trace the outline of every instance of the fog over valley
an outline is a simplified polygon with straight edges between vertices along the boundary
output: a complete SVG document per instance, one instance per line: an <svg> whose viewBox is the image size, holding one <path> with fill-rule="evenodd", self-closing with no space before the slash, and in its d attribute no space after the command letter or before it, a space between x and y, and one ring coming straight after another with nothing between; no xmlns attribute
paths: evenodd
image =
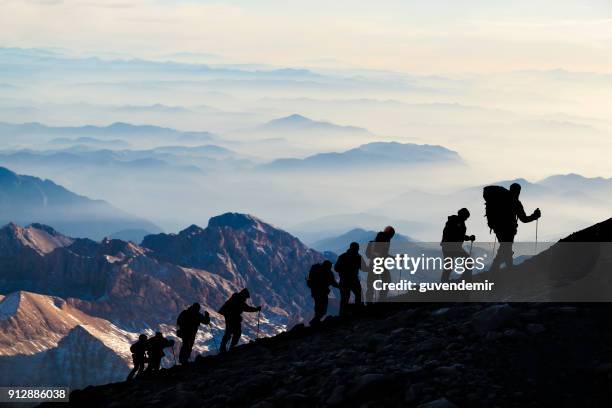
<svg viewBox="0 0 612 408"><path fill-rule="evenodd" d="M541 207L546 216L542 225L544 237L552 239L606 217L612 195L607 153L612 146L610 113L607 104L594 102L610 99L612 75L560 70L509 71L495 74L420 75L370 69L236 64L203 55L196 63L177 56L158 59L81 56L59 50L2 48L3 72L0 99L0 165L15 173L48 179L77 194L107 202L166 231L175 232L194 223L205 223L210 217L230 210L254 214L299 236L308 243L345 233L354 228L376 230L387 223L398 225L406 235L422 240L437 240L447 215L466 205L475 215L467 224L488 237L480 186L505 180L525 179L523 200L527 208ZM533 232L523 229L521 239L532 239Z"/></svg>

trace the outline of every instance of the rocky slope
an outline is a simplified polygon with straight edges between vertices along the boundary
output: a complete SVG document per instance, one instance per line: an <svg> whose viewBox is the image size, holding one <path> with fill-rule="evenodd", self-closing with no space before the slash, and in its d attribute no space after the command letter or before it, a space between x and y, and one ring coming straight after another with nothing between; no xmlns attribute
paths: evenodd
<svg viewBox="0 0 612 408"><path fill-rule="evenodd" d="M116 380L127 373L125 369L130 362L129 345L139 333L160 330L168 335L174 335L176 317L181 310L197 300L212 314L213 330L202 328L195 346L196 352L208 352L219 340L223 323L216 311L232 293L248 285L254 296L254 303L266 302L261 316L260 335L272 335L285 329L295 317L304 315L311 307L309 298L305 296L303 278L309 265L321 259L320 254L307 248L295 238L253 217L240 214L228 214L211 220L211 225L205 229L194 226L174 236L156 236L167 241L159 247L148 248L118 240L105 239L100 242L66 237L49 227L37 224L24 228L11 223L0 230L0 318L0 373L18 363L25 373L35 370L47 383L62 380L73 387ZM81 349L74 349L75 343L65 339L78 335L87 339L100 352L115 356L94 360L85 360ZM207 262L182 262L180 257L165 256L165 251L175 247L181 248L187 259L200 257ZM245 319L245 338L254 337L258 317L250 313ZM60 373L60 358L69 358L62 364L81 370L79 376ZM21 377L18 373L10 376L17 382Z"/></svg>
<svg viewBox="0 0 612 408"><path fill-rule="evenodd" d="M610 307L584 305L526 304L464 305L434 306L386 305L378 309L371 308L360 318L344 322L332 319L317 331L299 327L286 334L244 346L229 355L205 357L186 368L178 367L162 372L158 377L85 389L71 394L72 405L116 407L157 404L170 407L207 405L213 407L237 406L281 407L346 406L496 407L587 406L608 406L612 401L609 382L612 375L612 329L608 323Z"/></svg>
<svg viewBox="0 0 612 408"><path fill-rule="evenodd" d="M404 302L370 305L348 320L330 318L317 330L299 325L285 333L240 347L228 355L202 357L189 367L175 367L152 378L85 389L71 394L72 405L117 406L136 406L155 404L172 407L201 405L214 406L302 407L359 405L367 406L472 407L610 406L612 399L612 327L609 323L610 303L419 303ZM538 265L564 265L560 276L581 281L585 257L591 259L592 252L584 252L582 244L610 241L612 225L612 219L566 237L563 242L511 271L513 275L534 274L535 281L540 284ZM595 265L608 265L607 273L597 273L599 278L606 279L610 272L608 260L610 252L606 246L597 245ZM567 253L566 243L578 244L569 255L582 254L576 263L554 263L556 258Z"/></svg>
<svg viewBox="0 0 612 408"><path fill-rule="evenodd" d="M185 267L203 269L229 280L240 286L249 287L257 304L265 304L267 309L272 310L285 317L278 323L289 324L299 321L304 317L303 312L311 307L309 292L304 290L306 277L310 267L314 263L322 260L322 255L310 249L290 234L263 222L256 217L235 213L227 213L210 219L206 230L194 225L176 234L162 234L146 236L141 245L150 250L153 258Z"/></svg>

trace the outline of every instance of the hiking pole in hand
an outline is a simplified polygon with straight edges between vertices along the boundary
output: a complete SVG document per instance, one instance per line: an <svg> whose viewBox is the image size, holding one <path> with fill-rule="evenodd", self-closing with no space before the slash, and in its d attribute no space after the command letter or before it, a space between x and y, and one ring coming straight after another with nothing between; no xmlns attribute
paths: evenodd
<svg viewBox="0 0 612 408"><path fill-rule="evenodd" d="M257 328L256 339L259 339L260 323L260 318L261 308L258 312Z"/></svg>
<svg viewBox="0 0 612 408"><path fill-rule="evenodd" d="M471 256L473 247L473 242L475 241L471 240L470 243L469 255Z"/></svg>
<svg viewBox="0 0 612 408"><path fill-rule="evenodd" d="M535 239L534 254L537 254L538 236L538 229L539 223L539 219L540 218L536 219L536 226Z"/></svg>

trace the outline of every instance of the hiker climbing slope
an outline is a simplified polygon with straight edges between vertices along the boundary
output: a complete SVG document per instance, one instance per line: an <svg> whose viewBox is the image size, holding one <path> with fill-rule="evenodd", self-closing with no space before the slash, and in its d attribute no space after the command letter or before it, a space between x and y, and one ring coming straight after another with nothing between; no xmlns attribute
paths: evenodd
<svg viewBox="0 0 612 408"><path fill-rule="evenodd" d="M180 364L186 364L189 360L200 324L210 324L210 317L208 312L200 313L200 303L195 303L180 313L177 319L177 336L182 339L181 348L179 354L179 360Z"/></svg>
<svg viewBox="0 0 612 408"><path fill-rule="evenodd" d="M469 211L465 208L461 208L456 215L449 216L444 228L441 244L444 259L451 258L454 266L455 259L460 258L466 258L470 255L463 249L463 241L475 241L475 235L466 235L467 229L465 223L470 216ZM448 282L453 268L444 268L441 279L442 282ZM467 280L471 275L471 271L465 271L462 276Z"/></svg>
<svg viewBox="0 0 612 408"><path fill-rule="evenodd" d="M366 270L365 262L359 252L359 244L356 242L352 242L347 251L339 256L334 267L339 276L339 281L341 299L340 304L340 316L346 315L351 293L351 291L354 295L355 301L355 305L362 305L362 290L359 275L359 270Z"/></svg>
<svg viewBox="0 0 612 408"><path fill-rule="evenodd" d="M328 296L330 292L329 286L333 286L339 288L332 271L332 263L328 260L323 261L325 262L314 264L311 268L307 280L307 284L311 291L314 303L314 316L310 323L311 326L318 325L323 317L327 314L328 302Z"/></svg>
<svg viewBox="0 0 612 408"><path fill-rule="evenodd" d="M386 283L391 281L390 273L386 268L379 277L373 273L372 264L373 266L373 259L381 257L385 258L389 256L390 242L395 234L395 230L392 226L388 226L382 231L378 232L374 240L369 242L366 251L366 255L370 261L367 279L366 300L370 304L374 299L374 290L373 285L375 280L379 279ZM388 290L380 291L379 300L385 300L387 297Z"/></svg>
<svg viewBox="0 0 612 408"><path fill-rule="evenodd" d="M513 267L513 242L518 229L518 220L524 223L528 223L537 220L542 216L539 207L528 217L519 198L521 190L521 186L517 183L513 183L508 190L500 186L488 186L483 189L483 198L485 199L486 211L486 215L489 228L495 233L500 245L497 253L492 263L490 270L492 272L497 272L503 263L508 268Z"/></svg>
<svg viewBox="0 0 612 408"><path fill-rule="evenodd" d="M137 342L131 345L130 349L132 356L134 366L127 377L127 381L131 381L134 377L142 374L145 368L147 345L147 336L141 333Z"/></svg>
<svg viewBox="0 0 612 408"><path fill-rule="evenodd" d="M221 342L220 351L223 353L227 351L227 344L231 338L230 349L236 346L240 339L242 332L241 325L243 312L258 312L262 310L261 306L255 307L247 304L247 301L250 297L250 292L246 288L232 295L223 305L218 312L224 316L226 325L225 332Z"/></svg>
<svg viewBox="0 0 612 408"><path fill-rule="evenodd" d="M146 372L148 373L157 371L160 369L161 361L165 355L164 348L170 347L174 347L174 340L163 337L162 332L156 332L155 336L154 336L147 340L147 352L149 357L149 361Z"/></svg>

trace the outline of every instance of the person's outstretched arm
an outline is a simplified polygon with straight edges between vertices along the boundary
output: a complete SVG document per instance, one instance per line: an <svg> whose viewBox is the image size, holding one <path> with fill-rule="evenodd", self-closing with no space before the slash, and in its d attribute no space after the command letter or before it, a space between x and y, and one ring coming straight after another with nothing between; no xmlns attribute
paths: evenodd
<svg viewBox="0 0 612 408"><path fill-rule="evenodd" d="M516 213L519 220L524 223L528 223L537 220L541 215L539 208L535 208L537 209L529 216L527 216L524 210L524 208L521 202L517 200L516 205Z"/></svg>
<svg viewBox="0 0 612 408"><path fill-rule="evenodd" d="M249 305L246 303L244 303L243 310L243 311L248 312L257 312L261 310L261 306L256 307Z"/></svg>

